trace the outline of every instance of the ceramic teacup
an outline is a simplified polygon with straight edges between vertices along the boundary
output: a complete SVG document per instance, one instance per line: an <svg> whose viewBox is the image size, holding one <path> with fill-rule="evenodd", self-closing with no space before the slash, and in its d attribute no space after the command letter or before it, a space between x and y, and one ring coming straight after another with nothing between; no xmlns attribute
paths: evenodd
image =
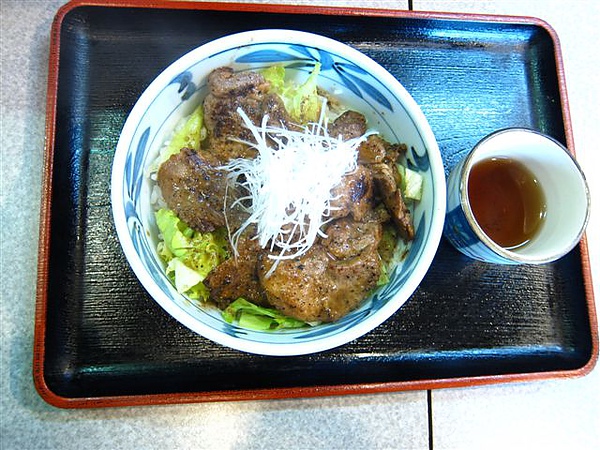
<svg viewBox="0 0 600 450"><path fill-rule="evenodd" d="M585 177L576 161L565 147L555 140L537 131L521 128L511 128L494 132L480 141L452 170L447 181L447 208L444 235L462 253L472 258L490 263L511 264L541 264L557 260L569 252L579 243L588 221L590 205L589 191ZM534 230L530 230L526 240L519 244L500 242L501 230L519 211L510 208L516 206L512 200L504 206L502 198L493 195L493 190L500 196L510 190L503 185L493 185L494 172L486 172L482 182L475 183L475 171L481 171L484 165L491 165L498 162L517 165L533 178L528 181L514 180L514 187L518 192L527 182L540 190L541 211L534 211L534 217L540 216ZM482 208L498 220L493 223L486 223L484 213L478 211ZM475 209L476 194L483 195ZM523 208L528 209L527 200L515 199L525 202Z"/></svg>

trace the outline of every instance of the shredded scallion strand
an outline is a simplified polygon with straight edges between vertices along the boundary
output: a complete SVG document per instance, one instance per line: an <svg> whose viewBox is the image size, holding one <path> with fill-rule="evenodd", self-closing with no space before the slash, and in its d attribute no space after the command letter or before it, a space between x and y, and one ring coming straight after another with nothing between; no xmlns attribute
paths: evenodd
<svg viewBox="0 0 600 450"><path fill-rule="evenodd" d="M269 248L269 257L275 261L267 276L274 271L279 261L299 257L311 248L318 236L325 237L321 228L332 212L332 189L341 182L343 177L356 169L359 145L370 135L377 132L371 131L357 138L343 140L341 136L329 136L324 104L318 122L308 124L299 131L268 125L268 116L264 116L259 127L255 125L241 108L236 109L252 134L256 142L243 142L257 150L258 154L254 159L233 159L222 168L228 172L228 182L247 194L233 202L229 207L241 207L249 201L250 206L245 208L250 215L239 228L229 237L236 256L238 239L250 225L256 225L256 236L262 248Z"/></svg>

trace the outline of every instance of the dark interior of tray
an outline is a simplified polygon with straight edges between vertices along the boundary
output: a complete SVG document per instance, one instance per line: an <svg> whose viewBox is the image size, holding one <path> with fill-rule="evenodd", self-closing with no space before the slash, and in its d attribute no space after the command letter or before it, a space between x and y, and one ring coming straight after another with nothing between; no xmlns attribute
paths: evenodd
<svg viewBox="0 0 600 450"><path fill-rule="evenodd" d="M383 65L403 84L421 106L437 137L447 169L483 136L502 127L523 126L540 130L565 143L565 134L558 85L554 43L543 27L524 24L417 19L98 7L79 7L71 11L62 22L54 163L44 375L51 391L67 398L353 384L569 370L581 367L590 360L592 349L579 246L559 262L543 266L497 266L466 259L443 239L431 269L409 302L387 322L359 340L328 352L300 357L268 357L246 354L219 346L191 332L166 314L145 292L124 259L113 225L109 198L112 157L123 122L139 95L159 72L182 54L212 39L243 30L275 27L305 30L329 36L356 47Z"/></svg>

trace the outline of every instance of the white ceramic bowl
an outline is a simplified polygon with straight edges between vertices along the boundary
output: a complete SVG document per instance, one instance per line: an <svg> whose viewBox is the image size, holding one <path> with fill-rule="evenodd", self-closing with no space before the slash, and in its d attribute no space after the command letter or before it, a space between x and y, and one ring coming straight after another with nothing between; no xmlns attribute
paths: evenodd
<svg viewBox="0 0 600 450"><path fill-rule="evenodd" d="M270 355L301 355L331 349L358 338L384 322L408 300L423 278L433 259L441 237L445 212L446 188L443 165L436 140L423 114L414 100L397 80L377 63L353 48L328 38L308 33L285 30L258 30L227 36L206 44L184 55L161 73L142 94L126 121L116 149L112 172L111 188L113 214L118 236L127 259L145 289L167 312L188 328L217 343L246 352ZM227 65L238 71L263 68L280 63L303 80L317 61L321 63L319 85L339 99L347 108L357 110L365 115L371 128L376 128L388 141L405 143L409 146L408 161L424 175L423 199L414 207L413 215L416 234L408 255L391 275L391 281L364 302L361 307L334 323L319 325L311 328L271 332L250 331L225 322L217 309L199 306L179 294L164 273L164 264L156 253L157 231L150 199L151 182L146 175L146 168L156 157L163 141L168 137L179 120L192 112L205 96L207 75L215 68Z"/></svg>

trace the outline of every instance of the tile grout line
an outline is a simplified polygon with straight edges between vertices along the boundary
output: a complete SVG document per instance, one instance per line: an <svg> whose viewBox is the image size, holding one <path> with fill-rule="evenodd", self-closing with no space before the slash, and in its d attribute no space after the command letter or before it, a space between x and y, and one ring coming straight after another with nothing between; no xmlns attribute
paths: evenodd
<svg viewBox="0 0 600 450"><path fill-rule="evenodd" d="M434 447L433 442L433 425L432 402L432 391L427 389L427 400L428 422L428 446L429 450L433 450Z"/></svg>

